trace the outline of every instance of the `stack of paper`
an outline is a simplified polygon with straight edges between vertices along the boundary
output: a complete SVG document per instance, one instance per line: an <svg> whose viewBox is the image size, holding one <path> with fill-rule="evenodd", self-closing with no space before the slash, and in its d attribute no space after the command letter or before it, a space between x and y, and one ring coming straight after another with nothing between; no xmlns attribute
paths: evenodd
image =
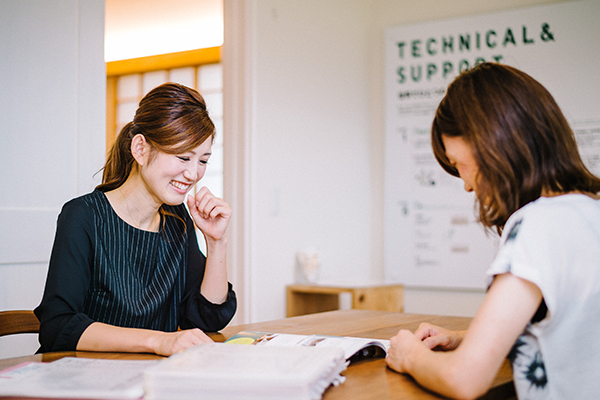
<svg viewBox="0 0 600 400"><path fill-rule="evenodd" d="M219 343L209 343L195 346L172 356L147 369L144 373L145 398L161 400L175 399L180 400L205 398L213 400L258 399L319 400L331 384L337 385L345 380L340 374L347 366L343 350L335 347L279 347L231 345Z"/></svg>
<svg viewBox="0 0 600 400"><path fill-rule="evenodd" d="M11 369L0 373L0 397L7 396L56 398L115 399L138 399L143 396L142 373L144 369L159 362L155 360L112 360L75 358L67 357L50 363L35 362L18 365Z"/></svg>

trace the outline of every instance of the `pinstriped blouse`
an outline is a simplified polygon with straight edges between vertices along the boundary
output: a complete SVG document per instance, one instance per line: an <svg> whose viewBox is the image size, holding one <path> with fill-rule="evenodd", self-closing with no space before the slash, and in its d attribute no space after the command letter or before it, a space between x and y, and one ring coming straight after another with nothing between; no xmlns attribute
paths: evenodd
<svg viewBox="0 0 600 400"><path fill-rule="evenodd" d="M40 335L41 351L73 350L84 330L94 321L118 326L173 331L179 328L199 327L204 330L218 330L225 326L233 316L236 306L235 294L230 286L228 299L223 304L211 304L200 294L199 289L204 272L205 258L198 249L193 222L184 206L162 206L167 215L162 217L160 232L150 232L138 229L126 223L114 211L104 193L96 191L66 203L59 217L44 296L40 305L35 311L41 322Z"/></svg>

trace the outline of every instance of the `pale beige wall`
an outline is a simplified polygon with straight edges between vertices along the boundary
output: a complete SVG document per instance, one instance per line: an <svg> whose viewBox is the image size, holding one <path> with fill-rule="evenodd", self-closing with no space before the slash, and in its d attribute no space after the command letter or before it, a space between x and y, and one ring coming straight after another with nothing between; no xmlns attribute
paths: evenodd
<svg viewBox="0 0 600 400"><path fill-rule="evenodd" d="M0 61L0 113L2 146L0 144L0 190L0 310L15 309L32 309L38 305L41 298L58 214L63 203L73 197L91 191L99 181L94 175L103 166L105 150L105 67L103 59L104 0L22 0L0 2L0 42L3 46ZM19 337L2 338L0 342L0 359L21 353L33 353L37 348L37 335L31 335L30 340L22 344Z"/></svg>

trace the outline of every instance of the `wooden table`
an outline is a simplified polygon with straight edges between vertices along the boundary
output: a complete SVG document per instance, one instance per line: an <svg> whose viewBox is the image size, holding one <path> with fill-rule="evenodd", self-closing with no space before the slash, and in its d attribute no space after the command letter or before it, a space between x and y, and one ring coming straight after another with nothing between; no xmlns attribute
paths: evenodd
<svg viewBox="0 0 600 400"><path fill-rule="evenodd" d="M471 318L423 315L364 310L339 310L328 312L301 316L266 322L227 327L220 332L209 334L216 341L224 341L242 330L251 331L305 334L318 334L388 339L401 328L415 330L421 322L427 322L455 330L462 330L467 328ZM362 361L352 364L343 373L347 378L345 382L339 386L329 388L324 395L323 400L348 399L439 399L439 396L420 387L411 377L397 373L387 368L384 358ZM25 361L52 361L67 356L94 358L133 359L151 359L159 356L146 354L77 352L61 352L0 360L0 370ZM482 399L515 399L515 393L512 381L512 373L509 363L505 361L490 390Z"/></svg>

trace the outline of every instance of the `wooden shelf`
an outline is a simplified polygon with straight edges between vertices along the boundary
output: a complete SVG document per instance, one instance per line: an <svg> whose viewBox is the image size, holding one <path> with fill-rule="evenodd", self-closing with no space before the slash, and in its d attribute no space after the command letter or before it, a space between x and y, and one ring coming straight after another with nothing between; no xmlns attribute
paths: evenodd
<svg viewBox="0 0 600 400"><path fill-rule="evenodd" d="M340 308L340 294L349 293L351 297L351 309L376 310L398 312L403 312L403 285L395 285L359 286L354 287L342 286L305 285L298 284L287 286L287 317L337 310Z"/></svg>

